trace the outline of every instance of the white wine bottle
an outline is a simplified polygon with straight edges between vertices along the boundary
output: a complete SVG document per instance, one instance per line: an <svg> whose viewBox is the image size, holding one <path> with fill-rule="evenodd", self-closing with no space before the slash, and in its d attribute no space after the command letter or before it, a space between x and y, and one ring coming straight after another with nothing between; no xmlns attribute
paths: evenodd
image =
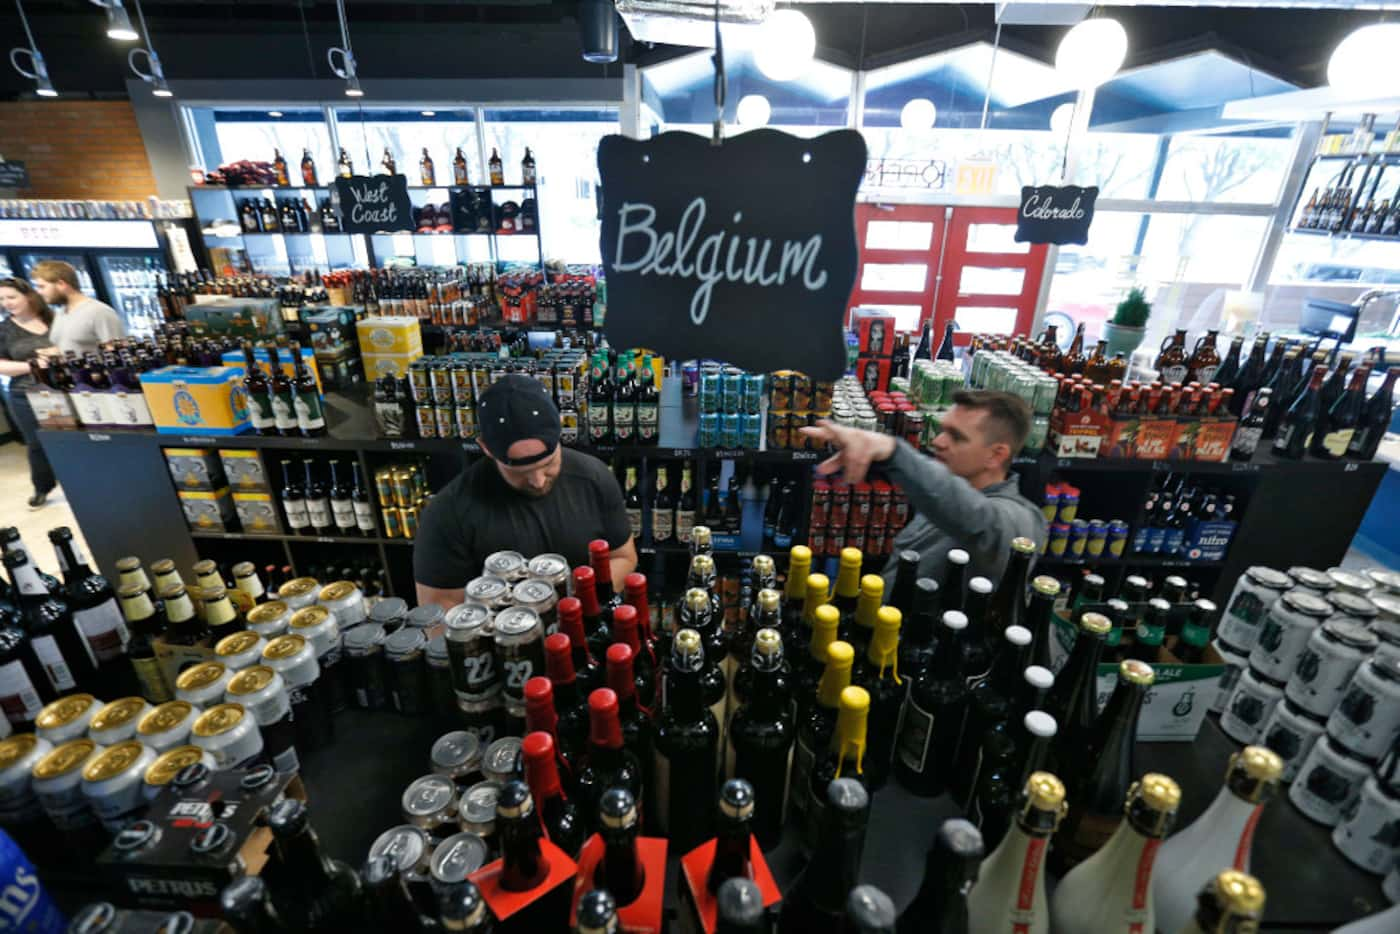
<svg viewBox="0 0 1400 934"><path fill-rule="evenodd" d="M1154 860L1162 840L1169 833L1182 797L1178 784L1163 774L1148 773L1128 789L1123 820L1104 846L1066 874L1055 891L1051 904L1052 927L1059 934L1129 934L1155 930L1151 882Z"/></svg>
<svg viewBox="0 0 1400 934"><path fill-rule="evenodd" d="M1013 825L1001 843L984 863L980 876L968 895L969 934L1003 934L1009 930L1025 934L1049 934L1050 924L1043 869L1050 840L1065 812L1065 787L1058 778L1047 772L1034 772L1027 781L1020 808Z"/></svg>
<svg viewBox="0 0 1400 934"><path fill-rule="evenodd" d="M1262 746L1249 746L1231 756L1224 786L1203 814L1194 822L1166 841L1159 850L1153 884L1153 893L1158 929L1177 932L1194 915L1197 894L1222 866L1248 872L1253 835L1264 802L1277 791L1283 763L1276 753Z"/></svg>
<svg viewBox="0 0 1400 934"><path fill-rule="evenodd" d="M1256 878L1240 871L1227 868L1209 880L1198 897L1195 912L1179 930L1179 934L1245 934L1257 931L1265 900L1265 892Z"/></svg>

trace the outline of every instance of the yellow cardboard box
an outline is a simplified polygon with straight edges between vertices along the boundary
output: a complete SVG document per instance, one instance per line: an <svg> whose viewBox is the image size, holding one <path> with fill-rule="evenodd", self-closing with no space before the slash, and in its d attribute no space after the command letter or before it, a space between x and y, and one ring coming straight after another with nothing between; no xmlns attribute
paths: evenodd
<svg viewBox="0 0 1400 934"><path fill-rule="evenodd" d="M376 316L364 318L356 323L357 336L362 355L406 354L413 353L421 354L422 348L421 330L417 318Z"/></svg>
<svg viewBox="0 0 1400 934"><path fill-rule="evenodd" d="M414 352L389 354L367 353L362 354L363 363L366 380L371 382L387 374L391 374L398 378L406 377L413 362L423 356L421 349Z"/></svg>

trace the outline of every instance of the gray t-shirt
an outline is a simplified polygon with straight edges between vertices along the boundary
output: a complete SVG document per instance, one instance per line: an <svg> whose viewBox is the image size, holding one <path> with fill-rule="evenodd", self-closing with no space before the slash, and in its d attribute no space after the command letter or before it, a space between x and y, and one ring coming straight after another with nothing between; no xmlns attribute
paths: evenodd
<svg viewBox="0 0 1400 934"><path fill-rule="evenodd" d="M61 351L82 354L96 351L100 343L126 337L126 330L121 318L114 309L103 303L89 297L76 304L56 309L55 316L50 332L52 343Z"/></svg>
<svg viewBox="0 0 1400 934"><path fill-rule="evenodd" d="M51 345L49 333L34 333L19 325L11 317L0 321L0 359L17 362L27 362L40 349ZM24 390L33 387L33 378L26 373L11 378L10 385L12 389Z"/></svg>

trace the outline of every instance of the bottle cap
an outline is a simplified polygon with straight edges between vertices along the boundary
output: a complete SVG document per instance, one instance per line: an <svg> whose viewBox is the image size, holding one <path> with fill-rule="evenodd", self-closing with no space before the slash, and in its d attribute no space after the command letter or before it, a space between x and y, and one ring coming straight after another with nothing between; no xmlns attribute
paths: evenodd
<svg viewBox="0 0 1400 934"><path fill-rule="evenodd" d="M1011 548L1014 552L1018 552L1025 555L1030 555L1035 552L1036 547L1032 539L1024 537L1015 537L1011 543Z"/></svg>
<svg viewBox="0 0 1400 934"><path fill-rule="evenodd" d="M590 559L595 559L600 556L607 558L610 554L612 549L608 542L603 539L596 539L589 542L588 546Z"/></svg>
<svg viewBox="0 0 1400 934"><path fill-rule="evenodd" d="M968 626L968 619L965 613L955 610L944 611L942 618L943 625L947 628L955 632L960 632Z"/></svg>
<svg viewBox="0 0 1400 934"><path fill-rule="evenodd" d="M1283 770L1282 760L1276 752L1263 746L1248 746L1231 756L1227 771L1226 784L1238 796L1252 803L1259 803L1269 798L1276 789Z"/></svg>
<svg viewBox="0 0 1400 934"><path fill-rule="evenodd" d="M1061 589L1058 581L1054 578L1047 575L1041 575L1034 578L1032 584L1034 591L1038 594L1053 597L1058 595Z"/></svg>
<svg viewBox="0 0 1400 934"><path fill-rule="evenodd" d="M936 833L935 846L957 858L972 877L966 881L975 881L979 865L984 855L984 841L979 829L971 822L962 818L950 818L943 822Z"/></svg>
<svg viewBox="0 0 1400 934"><path fill-rule="evenodd" d="M867 724L870 702L869 693L859 686L847 686L840 693L837 721L832 748L837 757L836 778L840 777L847 757L854 759L856 773L863 773L863 758L866 750Z"/></svg>
<svg viewBox="0 0 1400 934"><path fill-rule="evenodd" d="M608 688L598 688L589 695L590 735L590 743L603 748L619 749L623 746L618 710L618 699L616 693Z"/></svg>
<svg viewBox="0 0 1400 934"><path fill-rule="evenodd" d="M606 890L594 889L584 894L578 903L575 931L579 934L614 934L618 927L616 906L613 898Z"/></svg>
<svg viewBox="0 0 1400 934"><path fill-rule="evenodd" d="M1263 887L1255 877L1234 869L1222 870L1207 886L1207 892L1212 893L1218 906L1225 914L1236 917L1251 917L1256 919L1261 916L1265 903L1265 893Z"/></svg>
<svg viewBox="0 0 1400 934"><path fill-rule="evenodd" d="M717 895L717 915L719 920L730 924L741 930L758 929L764 916L763 895L758 886L750 879L736 877L725 880L720 886Z"/></svg>
<svg viewBox="0 0 1400 934"><path fill-rule="evenodd" d="M760 589L757 595L756 602L762 612L777 612L780 608L781 595L777 590L769 589Z"/></svg>
<svg viewBox="0 0 1400 934"><path fill-rule="evenodd" d="M596 580L593 568L586 566L582 566L573 569L572 573L573 581L573 594L580 600L584 614L592 616L598 615L600 611L596 594Z"/></svg>
<svg viewBox="0 0 1400 934"><path fill-rule="evenodd" d="M772 672L781 666L784 654L781 636L777 629L765 628L760 630L756 633L751 655L751 663L755 670Z"/></svg>
<svg viewBox="0 0 1400 934"><path fill-rule="evenodd" d="M1027 806L1042 811L1060 811L1065 804L1065 787L1059 778L1049 772L1038 771L1031 774L1027 781L1025 792L1027 799Z"/></svg>
<svg viewBox="0 0 1400 934"><path fill-rule="evenodd" d="M790 568L795 564L810 566L812 558L812 552L807 546L797 545L791 547L789 555Z"/></svg>
<svg viewBox="0 0 1400 934"><path fill-rule="evenodd" d="M562 598L558 602L556 608L559 621L558 631L567 635L571 642L576 639L582 640L585 636L583 621L583 605L579 598L571 596Z"/></svg>
<svg viewBox="0 0 1400 934"><path fill-rule="evenodd" d="M946 560L951 563L964 566L968 565L970 561L970 555L966 550L954 548L949 551L946 556ZM918 552L911 552L916 556L915 560L917 561ZM901 558L906 554L910 552L901 553Z"/></svg>
<svg viewBox="0 0 1400 934"><path fill-rule="evenodd" d="M894 930L896 919L896 910L893 901L885 892L873 885L864 884L853 887L846 900L846 917L851 929L857 932L878 932Z"/></svg>
<svg viewBox="0 0 1400 934"><path fill-rule="evenodd" d="M1086 612L1081 616L1079 624L1081 630L1098 635L1107 635L1112 629L1112 623L1108 617L1096 612Z"/></svg>
<svg viewBox="0 0 1400 934"><path fill-rule="evenodd" d="M634 655L632 648L627 644L619 642L609 646L606 655L606 679L608 687L618 695L619 699L633 697L636 689L633 661Z"/></svg>
<svg viewBox="0 0 1400 934"><path fill-rule="evenodd" d="M986 577L977 576L972 578L968 583L968 589L983 596L990 595L994 589L992 582Z"/></svg>
<svg viewBox="0 0 1400 934"><path fill-rule="evenodd" d="M830 582L827 576L823 574L811 574L807 576L806 589L806 600L804 606L808 615L814 613L817 608L826 603L830 590Z"/></svg>
<svg viewBox="0 0 1400 934"><path fill-rule="evenodd" d="M863 816L870 803L869 792L858 780L846 778L838 778L828 784L826 794L827 805L838 813L844 820L849 821L858 815Z"/></svg>
<svg viewBox="0 0 1400 934"><path fill-rule="evenodd" d="M511 819L527 817L534 812L534 802L528 786L521 780L512 780L505 783L502 787L497 798L496 807L496 814L498 819Z"/></svg>
<svg viewBox="0 0 1400 934"><path fill-rule="evenodd" d="M635 652L640 650L640 643L638 635L638 616L636 608L628 604L621 604L614 609L611 630L611 634L614 642L625 644Z"/></svg>
<svg viewBox="0 0 1400 934"><path fill-rule="evenodd" d="M570 638L561 632L557 632L545 638L546 671L550 680L557 685L574 683L576 676L572 658Z"/></svg>
<svg viewBox="0 0 1400 934"><path fill-rule="evenodd" d="M1054 676L1052 672L1041 666L1028 666L1023 673L1024 682L1038 690L1047 691L1053 686Z"/></svg>
<svg viewBox="0 0 1400 934"><path fill-rule="evenodd" d="M1155 678L1155 672L1149 664L1135 659L1125 659L1119 665L1119 678L1130 683L1147 687L1153 685Z"/></svg>
<svg viewBox="0 0 1400 934"><path fill-rule="evenodd" d="M1004 640L1017 648L1029 646L1033 640L1033 636L1029 629L1018 625L1012 625L1007 627L1004 633Z"/></svg>
<svg viewBox="0 0 1400 934"><path fill-rule="evenodd" d="M832 604L823 604L817 607L814 616L814 629L829 629L834 632L839 626L840 617L839 610Z"/></svg>
<svg viewBox="0 0 1400 934"><path fill-rule="evenodd" d="M625 594L630 598L637 594L645 595L647 586L647 580L645 575L639 572L630 572L624 579L624 586Z"/></svg>
<svg viewBox="0 0 1400 934"><path fill-rule="evenodd" d="M1036 737L1047 739L1052 738L1057 734L1058 728L1055 718L1046 712L1038 710L1033 710L1026 713L1023 719L1023 725L1027 732Z"/></svg>
<svg viewBox="0 0 1400 934"><path fill-rule="evenodd" d="M829 644L827 650L828 668L851 668L854 658L854 649L849 643L837 640Z"/></svg>
<svg viewBox="0 0 1400 934"><path fill-rule="evenodd" d="M1130 787L1127 797L1126 814L1141 829L1153 836L1165 836L1174 821L1181 799L1181 790L1177 783L1168 776L1158 773L1148 773ZM1143 807L1151 813L1142 813Z"/></svg>
<svg viewBox="0 0 1400 934"><path fill-rule="evenodd" d="M535 731L524 736L521 748L524 761L525 777L534 795L543 798L550 797L560 793L560 782L555 757L555 744L553 736L549 732Z"/></svg>
<svg viewBox="0 0 1400 934"><path fill-rule="evenodd" d="M638 816L635 798L629 790L619 787L612 787L605 791L599 800L598 811L598 822L604 830L624 830L634 828L638 822Z"/></svg>

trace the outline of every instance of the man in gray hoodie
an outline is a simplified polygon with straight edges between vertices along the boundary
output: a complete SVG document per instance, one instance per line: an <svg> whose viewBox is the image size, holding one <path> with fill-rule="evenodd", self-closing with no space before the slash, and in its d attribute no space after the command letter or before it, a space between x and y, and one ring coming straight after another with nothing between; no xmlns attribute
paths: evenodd
<svg viewBox="0 0 1400 934"><path fill-rule="evenodd" d="M905 493L915 515L895 540L895 551L883 571L888 586L892 585L898 552L911 549L920 553L919 576L942 580L948 551L959 547L971 555L970 575L985 576L997 583L1008 562L1013 538L1029 537L1039 548L1046 538L1046 525L1041 509L1019 494L1016 475L1009 470L1010 461L1022 448L1030 428L1031 412L1022 398L1001 391L959 391L932 444L931 457L892 436L837 425L826 421L803 429L811 438L831 444L837 452L817 467L819 474L841 473L847 482L862 482L871 466L877 464L885 476Z"/></svg>

